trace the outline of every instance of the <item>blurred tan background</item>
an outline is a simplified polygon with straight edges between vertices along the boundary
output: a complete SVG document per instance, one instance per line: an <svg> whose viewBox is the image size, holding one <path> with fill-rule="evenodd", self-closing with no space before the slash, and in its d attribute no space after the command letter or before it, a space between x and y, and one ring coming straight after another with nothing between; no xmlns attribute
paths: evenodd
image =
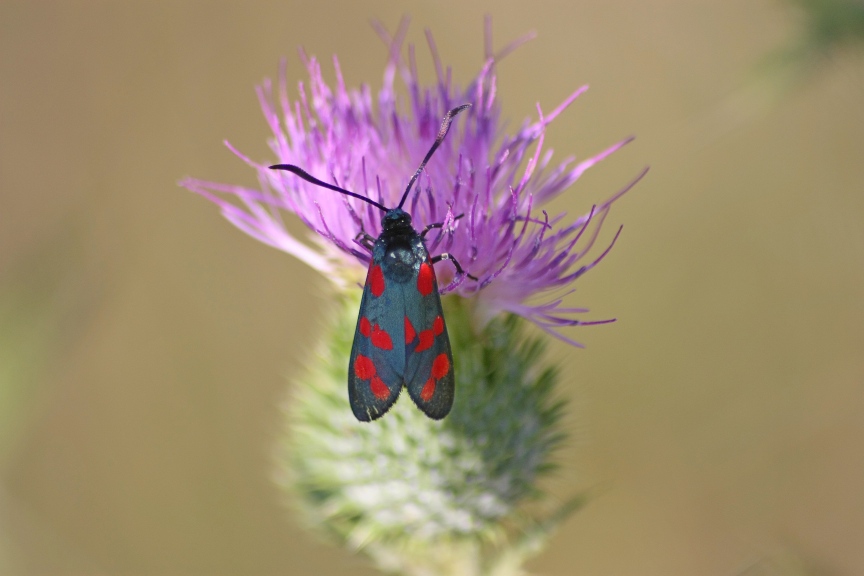
<svg viewBox="0 0 864 576"><path fill-rule="evenodd" d="M534 29L540 36L501 63L498 82L505 115L515 126L540 103L548 111L583 82L593 88L551 127L546 140L560 155L586 155L633 133L637 140L585 176L554 208L580 211L611 194L649 163L649 176L615 207L608 223L626 227L612 255L582 281L571 302L620 319L615 325L571 330L588 350L553 345L552 353L565 361L573 441L561 455L566 464L553 483L561 495L593 487L597 498L570 520L529 568L540 574L643 575L863 574L864 570L864 147L864 60L841 52L778 89L781 78L765 59L796 40L802 23L787 5L769 0L510 2L16 2L0 1L0 575L177 575L374 574L364 561L315 541L295 523L271 481L271 458L288 378L299 371L328 302L318 295L326 281L296 261L242 235L221 218L214 206L175 185L183 176L254 185L255 175L220 144L223 137L254 158L271 159L253 87L287 55L291 82L306 78L295 52L299 44L326 62L338 53L348 84L379 84L387 52L366 22L379 17L391 30L405 12L414 18L408 39L417 44L422 74L434 78L422 30L432 28L444 60L464 82L481 67L483 14L493 14L496 47Z"/></svg>

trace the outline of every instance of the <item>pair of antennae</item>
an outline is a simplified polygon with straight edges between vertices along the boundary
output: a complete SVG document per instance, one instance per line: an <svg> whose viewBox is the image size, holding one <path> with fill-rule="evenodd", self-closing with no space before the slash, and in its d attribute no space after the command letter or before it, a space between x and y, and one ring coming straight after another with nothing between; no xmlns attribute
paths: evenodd
<svg viewBox="0 0 864 576"><path fill-rule="evenodd" d="M454 117L458 114L471 106L471 104L464 104L448 111L443 120L436 138L434 142L418 168L410 180L397 207L401 209L405 202L412 187L417 180L427 164L448 133ZM269 167L270 169L290 172L311 183L364 201L386 212L391 211L381 204L369 198L328 183L316 178L298 166L290 164L277 164Z"/></svg>

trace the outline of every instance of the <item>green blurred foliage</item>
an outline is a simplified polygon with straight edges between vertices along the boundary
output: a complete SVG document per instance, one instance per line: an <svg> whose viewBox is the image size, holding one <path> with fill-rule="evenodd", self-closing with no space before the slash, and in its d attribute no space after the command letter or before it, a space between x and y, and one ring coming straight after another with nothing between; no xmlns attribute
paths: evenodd
<svg viewBox="0 0 864 576"><path fill-rule="evenodd" d="M82 256L79 235L71 230L68 220L54 235L35 248L19 255L19 259L6 267L0 280L0 468L16 445L44 399L50 394L53 372L62 368L62 359L85 331L99 298L99 291L86 273L86 265Z"/></svg>
<svg viewBox="0 0 864 576"><path fill-rule="evenodd" d="M797 40L798 50L804 53L824 54L845 47L850 47L860 50L864 47L864 0L786 0L799 10L803 19L801 37Z"/></svg>

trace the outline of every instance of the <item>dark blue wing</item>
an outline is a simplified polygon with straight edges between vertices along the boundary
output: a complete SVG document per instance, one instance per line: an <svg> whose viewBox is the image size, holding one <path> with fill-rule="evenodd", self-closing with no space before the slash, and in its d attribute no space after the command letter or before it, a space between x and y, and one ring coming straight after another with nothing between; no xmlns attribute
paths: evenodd
<svg viewBox="0 0 864 576"><path fill-rule="evenodd" d="M378 418L388 411L398 397L404 382L405 364L405 339L404 326L405 306L403 285L385 279L381 266L380 258L373 258L364 287L348 370L348 382L349 400L354 415L361 421L370 421Z"/></svg>
<svg viewBox="0 0 864 576"><path fill-rule="evenodd" d="M422 244L414 250L422 249L421 265L415 282L402 285L405 304L405 322L404 331L406 344L404 378L410 397L423 412L432 419L442 419L450 412L455 396L455 382L451 349L443 314L434 268L425 248Z"/></svg>

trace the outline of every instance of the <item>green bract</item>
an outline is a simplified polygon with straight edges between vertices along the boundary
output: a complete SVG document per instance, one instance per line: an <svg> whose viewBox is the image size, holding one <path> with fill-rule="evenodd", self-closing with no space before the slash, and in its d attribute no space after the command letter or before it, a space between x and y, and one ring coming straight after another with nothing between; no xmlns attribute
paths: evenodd
<svg viewBox="0 0 864 576"><path fill-rule="evenodd" d="M368 554L381 568L408 574L515 574L524 557L537 549L551 529L578 501L572 501L542 520L529 514L542 495L537 486L538 476L553 467L552 454L564 436L560 424L563 402L554 397L555 369L542 361L543 343L537 338L525 335L516 316L503 316L475 332L467 300L453 297L444 299L447 327L453 346L457 385L455 405L450 415L440 422L425 418L405 393L382 419L369 423L357 422L347 404L347 363L356 322L358 299L347 296L322 336L317 353L293 391L286 410L288 429L279 457L280 481L293 495L306 521L339 541Z"/></svg>

